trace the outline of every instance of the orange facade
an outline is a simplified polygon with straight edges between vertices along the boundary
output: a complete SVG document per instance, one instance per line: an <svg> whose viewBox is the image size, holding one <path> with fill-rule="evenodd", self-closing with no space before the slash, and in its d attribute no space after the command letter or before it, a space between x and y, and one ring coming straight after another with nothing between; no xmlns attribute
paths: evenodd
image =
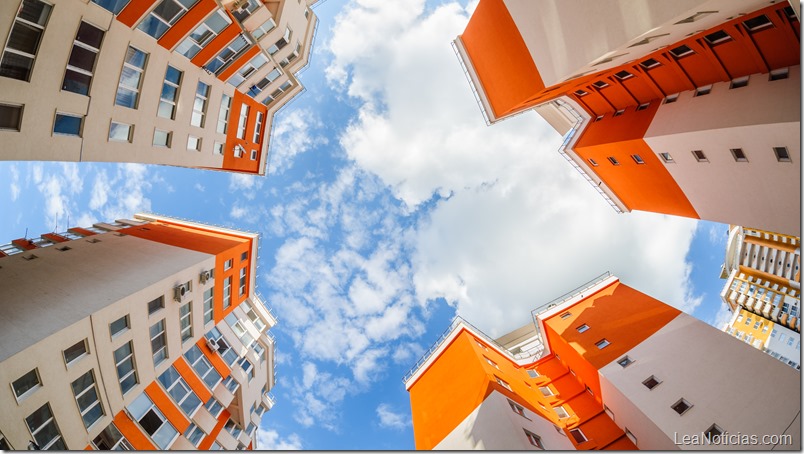
<svg viewBox="0 0 804 454"><path fill-rule="evenodd" d="M267 107L248 96L236 90L231 105L223 163L223 169L252 173L258 173L262 154L262 146L267 140L266 134L267 112ZM242 138L238 137L238 123L241 110L245 104L248 108L245 132ZM236 146L242 147L244 151L240 157L236 156L234 150ZM258 123L258 116L262 117L261 122L257 141L254 141ZM251 158L254 152L256 152L255 160Z"/></svg>

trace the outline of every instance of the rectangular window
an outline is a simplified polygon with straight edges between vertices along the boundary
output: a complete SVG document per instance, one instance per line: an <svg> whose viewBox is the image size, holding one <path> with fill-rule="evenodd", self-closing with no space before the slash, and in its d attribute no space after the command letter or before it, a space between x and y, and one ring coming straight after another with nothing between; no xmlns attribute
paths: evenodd
<svg viewBox="0 0 804 454"><path fill-rule="evenodd" d="M94 3L115 14L116 15L120 13L124 7L128 4L130 0L90 0Z"/></svg>
<svg viewBox="0 0 804 454"><path fill-rule="evenodd" d="M528 371L527 369L527 374L528 374L530 378L536 378L540 376L538 372L537 371L533 369L529 369Z"/></svg>
<svg viewBox="0 0 804 454"><path fill-rule="evenodd" d="M745 154L741 148L732 148L730 150L732 154L735 161L738 162L748 162Z"/></svg>
<svg viewBox="0 0 804 454"><path fill-rule="evenodd" d="M12 387L14 391L15 397L19 400L29 395L41 387L41 382L38 373L38 369L35 368L13 382Z"/></svg>
<svg viewBox="0 0 804 454"><path fill-rule="evenodd" d="M258 316L254 310L248 302L243 302L240 307L246 312L248 317L259 331L261 332L266 326L262 319Z"/></svg>
<svg viewBox="0 0 804 454"><path fill-rule="evenodd" d="M257 28L251 32L253 37L257 40L259 40L265 35L276 27L276 23L272 17L265 22Z"/></svg>
<svg viewBox="0 0 804 454"><path fill-rule="evenodd" d="M90 370L71 383L72 390L79 408L85 428L89 428L104 415L103 409L100 402L94 376L94 371Z"/></svg>
<svg viewBox="0 0 804 454"><path fill-rule="evenodd" d="M702 150L693 150L692 153L697 162L708 162L708 160L705 154Z"/></svg>
<svg viewBox="0 0 804 454"><path fill-rule="evenodd" d="M625 432L625 434L632 443L636 446L637 444L637 439L626 427Z"/></svg>
<svg viewBox="0 0 804 454"><path fill-rule="evenodd" d="M205 408L209 411L212 416L217 419L220 414L223 410L223 406L214 397L210 397L206 404L205 403Z"/></svg>
<svg viewBox="0 0 804 454"><path fill-rule="evenodd" d="M213 288L210 288L204 291L204 324L208 323L213 320Z"/></svg>
<svg viewBox="0 0 804 454"><path fill-rule="evenodd" d="M674 95L669 95L665 98L664 103L665 104L673 103L677 101L679 96L679 94L672 94Z"/></svg>
<svg viewBox="0 0 804 454"><path fill-rule="evenodd" d="M670 407L680 415L682 415L689 410L692 406L692 404L682 398Z"/></svg>
<svg viewBox="0 0 804 454"><path fill-rule="evenodd" d="M606 339L601 339L601 340L595 343L598 349L602 349L610 345L610 342Z"/></svg>
<svg viewBox="0 0 804 454"><path fill-rule="evenodd" d="M197 409L203 404L198 397L192 390L187 382L183 379L174 366L170 366L167 370L158 377L159 382L161 383L168 394L172 397L175 402L184 412L187 416L192 417Z"/></svg>
<svg viewBox="0 0 804 454"><path fill-rule="evenodd" d="M232 281L232 277L225 278L224 291L223 304L224 310L231 306L232 302L231 293Z"/></svg>
<svg viewBox="0 0 804 454"><path fill-rule="evenodd" d="M579 326L575 329L580 333L582 333L588 330L589 328L590 327L586 324L583 324Z"/></svg>
<svg viewBox="0 0 804 454"><path fill-rule="evenodd" d="M711 93L712 87L712 85L709 85L701 87L696 88L696 89L693 96L695 97L707 95Z"/></svg>
<svg viewBox="0 0 804 454"><path fill-rule="evenodd" d="M624 113L625 109L619 109L621 110L617 110L613 115L615 117L621 116Z"/></svg>
<svg viewBox="0 0 804 454"><path fill-rule="evenodd" d="M615 166L619 166L620 164L618 160L614 157L609 156L607 159L611 164Z"/></svg>
<svg viewBox="0 0 804 454"><path fill-rule="evenodd" d="M162 88L157 114L159 117L166 118L171 120L175 118L176 105L178 98L183 72L173 67L168 65Z"/></svg>
<svg viewBox="0 0 804 454"><path fill-rule="evenodd" d="M510 391L512 390L509 384L500 378L495 376L496 382L506 389Z"/></svg>
<svg viewBox="0 0 804 454"><path fill-rule="evenodd" d="M81 358L87 354L87 343L85 338L63 351L63 355L66 366L77 360Z"/></svg>
<svg viewBox="0 0 804 454"><path fill-rule="evenodd" d="M598 164L594 159L590 158L588 160L590 164L594 167L597 167L598 165Z"/></svg>
<svg viewBox="0 0 804 454"><path fill-rule="evenodd" d="M202 140L201 138L190 135L189 137L188 135L187 149L193 151L200 151L201 149Z"/></svg>
<svg viewBox="0 0 804 454"><path fill-rule="evenodd" d="M153 142L153 146L167 147L171 147L172 136L172 132L156 129L154 133Z"/></svg>
<svg viewBox="0 0 804 454"><path fill-rule="evenodd" d="M222 379L221 375L217 371L203 354L197 345L193 345L184 355L185 358L190 364L204 383L208 386L210 390L213 390Z"/></svg>
<svg viewBox="0 0 804 454"><path fill-rule="evenodd" d="M219 133L226 133L230 110L232 98L223 93L221 106L219 112L217 131Z"/></svg>
<svg viewBox="0 0 804 454"><path fill-rule="evenodd" d="M30 80L32 69L39 47L52 7L44 2L37 0L23 0L19 8L10 32L7 43L0 62L0 76L26 81Z"/></svg>
<svg viewBox="0 0 804 454"><path fill-rule="evenodd" d="M153 403L146 393L142 393L127 407L129 413L140 426L151 438L160 449L167 449L178 436L178 432Z"/></svg>
<svg viewBox="0 0 804 454"><path fill-rule="evenodd" d="M587 439L581 430L582 429L574 429L570 430L570 435L574 438L575 442L579 444L587 441Z"/></svg>
<svg viewBox="0 0 804 454"><path fill-rule="evenodd" d="M187 340L192 338L193 334L192 325L192 313L191 306L192 302L189 302L184 305L180 307L180 328L181 338L183 342Z"/></svg>
<svg viewBox="0 0 804 454"><path fill-rule="evenodd" d="M525 417L524 411L524 407L510 400L508 400L509 405L513 411L521 416Z"/></svg>
<svg viewBox="0 0 804 454"><path fill-rule="evenodd" d="M163 319L150 327L150 336L153 355L154 365L157 365L168 357L167 349L165 320Z"/></svg>
<svg viewBox="0 0 804 454"><path fill-rule="evenodd" d="M773 147L773 150L776 158L778 162L791 162L791 159L787 148L785 147Z"/></svg>
<svg viewBox="0 0 804 454"><path fill-rule="evenodd" d="M133 355L132 341L130 341L114 351L114 356L118 378L121 386L122 394L125 394L138 383L138 379L136 373Z"/></svg>
<svg viewBox="0 0 804 454"><path fill-rule="evenodd" d="M620 366L624 368L627 367L634 362L629 356L625 356L617 361Z"/></svg>
<svg viewBox="0 0 804 454"><path fill-rule="evenodd" d="M23 110L23 105L16 105L0 104L0 130L9 130L20 131L21 127L21 122Z"/></svg>
<svg viewBox="0 0 804 454"><path fill-rule="evenodd" d="M260 143L263 118L263 113L258 111L257 113L256 120L255 128L252 142L256 143Z"/></svg>
<svg viewBox="0 0 804 454"><path fill-rule="evenodd" d="M636 154L632 154L634 155L631 155L632 159L638 164L645 164L644 160L642 159L640 155Z"/></svg>
<svg viewBox="0 0 804 454"><path fill-rule="evenodd" d="M640 66L641 66L645 69L650 69L656 67L661 66L660 62L652 58L647 59L647 60L640 62Z"/></svg>
<svg viewBox="0 0 804 454"><path fill-rule="evenodd" d="M681 45L670 50L670 52L673 56L677 58L681 58L695 53L691 48L686 45Z"/></svg>
<svg viewBox="0 0 804 454"><path fill-rule="evenodd" d="M747 86L749 81L749 76L743 76L745 77L741 77L733 79L730 84L730 89L732 89L741 88Z"/></svg>
<svg viewBox="0 0 804 454"><path fill-rule="evenodd" d="M204 123L210 86L204 83L199 81L195 97L191 122L191 126L204 127Z"/></svg>
<svg viewBox="0 0 804 454"><path fill-rule="evenodd" d="M743 25L750 31L753 32L758 31L762 29L771 27L774 25L767 16L763 14L753 18L743 21Z"/></svg>
<svg viewBox="0 0 804 454"><path fill-rule="evenodd" d="M609 84L607 82L600 80L593 83L591 84L595 87L599 89L601 89L609 86Z"/></svg>
<svg viewBox="0 0 804 454"><path fill-rule="evenodd" d="M779 69L771 70L769 73L769 81L775 81L785 79L787 79L789 75L789 68L781 68Z"/></svg>
<svg viewBox="0 0 804 454"><path fill-rule="evenodd" d="M552 390L552 389L547 386L542 386L544 387L540 387L539 389L545 397L553 396L554 394Z"/></svg>
<svg viewBox="0 0 804 454"><path fill-rule="evenodd" d="M541 438L537 435L525 429L523 429L530 444L540 449L544 449L544 445L542 443Z"/></svg>
<svg viewBox="0 0 804 454"><path fill-rule="evenodd" d="M257 158L257 154L258 156L257 150L253 150L251 151L250 160L255 161Z"/></svg>
<svg viewBox="0 0 804 454"><path fill-rule="evenodd" d="M124 437L113 423L110 423L93 441L95 448L99 450L105 450L109 451L120 450L134 450L133 446Z"/></svg>
<svg viewBox="0 0 804 454"><path fill-rule="evenodd" d="M241 34L215 56L205 67L206 70L219 75L223 70L227 66L238 57L238 55L247 47L248 42L242 34Z"/></svg>
<svg viewBox="0 0 804 454"><path fill-rule="evenodd" d="M60 134L81 137L83 121L83 116L64 113L56 113L53 130L53 134Z"/></svg>
<svg viewBox="0 0 804 454"><path fill-rule="evenodd" d="M249 382L253 379L255 375L254 368L251 362L246 358L242 358L239 363L239 365L249 378Z"/></svg>
<svg viewBox="0 0 804 454"><path fill-rule="evenodd" d="M492 360L484 356L485 361L489 364L497 369L499 369L498 365Z"/></svg>
<svg viewBox="0 0 804 454"><path fill-rule="evenodd" d="M292 30L288 27L286 27L286 31L282 38L278 40L272 45L267 49L270 55L274 55L275 54L289 43L292 35Z"/></svg>
<svg viewBox="0 0 804 454"><path fill-rule="evenodd" d="M636 109L636 111L641 111L646 109L650 106L650 102L646 103L644 103L639 105Z"/></svg>
<svg viewBox="0 0 804 454"><path fill-rule="evenodd" d="M64 90L84 95L88 95L91 81L93 76L95 63L101 44L104 35L104 31L85 22L81 22L73 46L69 59L62 86L62 90Z"/></svg>
<svg viewBox="0 0 804 454"><path fill-rule="evenodd" d="M116 320L110 324L110 336L114 337L120 333L130 328L129 315L126 315Z"/></svg>
<svg viewBox="0 0 804 454"><path fill-rule="evenodd" d="M704 38L709 44L713 45L722 43L732 40L731 36L723 30L720 30L704 36Z"/></svg>
<svg viewBox="0 0 804 454"><path fill-rule="evenodd" d="M240 272L239 281L239 295L241 296L245 295L246 291L246 268L244 267L245 268L241 268Z"/></svg>
<svg viewBox="0 0 804 454"><path fill-rule="evenodd" d="M136 109L138 105L139 92L147 62L148 54L130 46L129 45L125 58L116 95L115 100L115 105Z"/></svg>
<svg viewBox="0 0 804 454"><path fill-rule="evenodd" d="M570 312L566 312L560 315L561 320L562 319L565 319L571 316L572 314Z"/></svg>
<svg viewBox="0 0 804 454"><path fill-rule="evenodd" d="M568 418L569 414L564 407L565 406L557 406L559 407L554 407L554 410L560 419Z"/></svg>
<svg viewBox="0 0 804 454"><path fill-rule="evenodd" d="M186 38L181 43L176 49L176 51L190 59L194 58L198 53L203 48L216 37L224 29L231 24L230 18L226 15L224 11L219 9L209 17L200 25Z"/></svg>
<svg viewBox="0 0 804 454"><path fill-rule="evenodd" d="M41 407L26 418L26 422L37 448L41 450L68 450L63 440L48 402Z"/></svg>
<svg viewBox="0 0 804 454"><path fill-rule="evenodd" d="M157 39L160 39L168 29L180 19L199 0L162 0L140 23L136 28Z"/></svg>
<svg viewBox="0 0 804 454"><path fill-rule="evenodd" d="M164 308L164 298L165 297L161 296L156 298L148 303L148 314L150 315Z"/></svg>
<svg viewBox="0 0 804 454"><path fill-rule="evenodd" d="M109 141L132 142L133 130L133 126L129 124L121 123L112 121L110 126L109 137Z"/></svg>
<svg viewBox="0 0 804 454"><path fill-rule="evenodd" d="M190 425L185 432L184 435L187 439L193 446L197 447L200 442L206 435L200 428L193 423L190 423Z"/></svg>
<svg viewBox="0 0 804 454"><path fill-rule="evenodd" d="M249 107L245 102L241 107L238 124L237 138L241 139L245 139L246 128L248 119Z"/></svg>
<svg viewBox="0 0 804 454"><path fill-rule="evenodd" d="M644 386L645 386L650 390L654 389L657 386L662 382L652 374L651 376L642 382Z"/></svg>
<svg viewBox="0 0 804 454"><path fill-rule="evenodd" d="M228 79L228 83L236 87L242 84L247 79L253 75L259 69L267 63L268 60L263 54L259 54L254 57ZM248 91L251 95L251 90Z"/></svg>

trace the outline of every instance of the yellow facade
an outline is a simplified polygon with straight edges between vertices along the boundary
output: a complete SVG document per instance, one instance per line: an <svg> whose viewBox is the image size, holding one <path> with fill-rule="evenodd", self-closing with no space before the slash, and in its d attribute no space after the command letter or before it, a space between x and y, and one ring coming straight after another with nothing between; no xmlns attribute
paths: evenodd
<svg viewBox="0 0 804 454"><path fill-rule="evenodd" d="M745 342L760 350L764 350L774 326L774 322L744 309L740 308L736 318L733 317L732 322L726 327L726 332L740 340Z"/></svg>

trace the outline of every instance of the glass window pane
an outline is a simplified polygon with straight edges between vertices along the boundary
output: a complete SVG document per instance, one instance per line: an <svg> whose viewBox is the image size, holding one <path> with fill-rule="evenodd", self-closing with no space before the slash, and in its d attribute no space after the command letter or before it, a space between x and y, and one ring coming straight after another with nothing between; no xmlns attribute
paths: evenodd
<svg viewBox="0 0 804 454"><path fill-rule="evenodd" d="M79 28L76 39L81 42L97 49L99 49L104 33L104 31L85 22L82 22Z"/></svg>
<svg viewBox="0 0 804 454"><path fill-rule="evenodd" d="M141 69L145 67L146 54L143 52L131 47L129 47L126 54L125 61L130 64L136 67Z"/></svg>
<svg viewBox="0 0 804 454"><path fill-rule="evenodd" d="M140 81L141 77L141 72L129 67L124 67L121 76L120 80L120 84L131 88L136 90L139 86Z"/></svg>
<svg viewBox="0 0 804 454"><path fill-rule="evenodd" d="M71 66L90 72L93 70L97 53L76 45L73 48L68 63Z"/></svg>
<svg viewBox="0 0 804 454"><path fill-rule="evenodd" d="M178 432L170 423L166 421L162 426L156 433L152 435L154 442L162 449L167 449L172 441L178 433Z"/></svg>
<svg viewBox="0 0 804 454"><path fill-rule="evenodd" d="M25 81L29 80L33 63L33 59L25 56L23 56L9 52L5 52L0 63L0 76L12 78Z"/></svg>
<svg viewBox="0 0 804 454"><path fill-rule="evenodd" d="M88 95L89 87L92 77L69 69L67 69L65 75L62 87L63 90L83 95Z"/></svg>
<svg viewBox="0 0 804 454"><path fill-rule="evenodd" d="M69 364L69 363L82 356L86 351L86 344L84 340L83 340L70 347L64 351L65 362Z"/></svg>
<svg viewBox="0 0 804 454"><path fill-rule="evenodd" d="M0 129L10 129L19 131L21 126L22 110L22 106L13 106L0 104Z"/></svg>
<svg viewBox="0 0 804 454"><path fill-rule="evenodd" d="M43 2L36 0L23 0L22 8L18 15L18 17L43 26L45 25L49 16L51 10L51 6Z"/></svg>
<svg viewBox="0 0 804 454"><path fill-rule="evenodd" d="M34 369L14 381L12 385L14 390L17 397L21 396L31 389L39 385L40 384L36 368Z"/></svg>
<svg viewBox="0 0 804 454"><path fill-rule="evenodd" d="M80 136L82 118L68 115L58 114L57 113L53 132L55 133Z"/></svg>
<svg viewBox="0 0 804 454"><path fill-rule="evenodd" d="M16 22L8 39L8 47L29 54L35 55L37 50L42 33L42 30L21 22Z"/></svg>
<svg viewBox="0 0 804 454"><path fill-rule="evenodd" d="M116 94L115 100L115 104L120 106L132 108L136 108L137 94L136 92L120 87Z"/></svg>

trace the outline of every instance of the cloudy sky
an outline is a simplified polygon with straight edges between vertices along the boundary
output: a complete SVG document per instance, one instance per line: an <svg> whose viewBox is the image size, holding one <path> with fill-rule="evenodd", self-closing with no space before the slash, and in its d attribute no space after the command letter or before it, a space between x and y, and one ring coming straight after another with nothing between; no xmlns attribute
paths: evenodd
<svg viewBox="0 0 804 454"><path fill-rule="evenodd" d="M448 1L330 0L314 8L320 20L312 62L300 78L308 90L277 114L271 143L270 175L266 178L169 167L128 164L0 162L0 237L4 241L128 216L146 211L261 232L258 289L278 317L277 404L264 418L259 434L259 448L348 449L414 449L409 402L401 378L458 314L494 337L528 323L531 310L608 270L636 288L715 325L725 316L718 295L723 282L719 278L728 226L648 213L616 214L556 151L562 138L534 113L521 115L487 128L449 42L464 29L475 3Z"/></svg>

